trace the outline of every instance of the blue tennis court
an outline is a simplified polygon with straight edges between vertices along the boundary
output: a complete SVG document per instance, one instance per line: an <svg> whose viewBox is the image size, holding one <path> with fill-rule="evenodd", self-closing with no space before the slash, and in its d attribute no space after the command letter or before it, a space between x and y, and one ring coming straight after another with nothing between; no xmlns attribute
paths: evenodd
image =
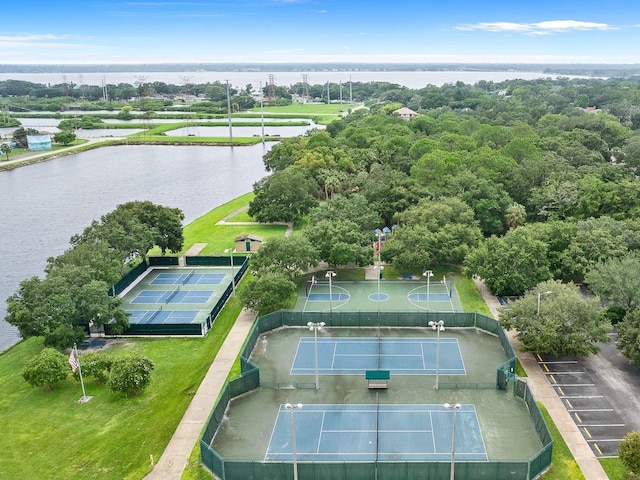
<svg viewBox="0 0 640 480"><path fill-rule="evenodd" d="M318 357L318 373L322 375L363 375L368 370L388 370L395 375L436 375L436 338L380 338L380 343L376 337L317 337ZM439 338L439 373L443 375L465 375L466 371L457 338ZM315 350L314 337L302 337L299 341L297 350L291 370L291 375L310 375L315 373Z"/></svg>
<svg viewBox="0 0 640 480"><path fill-rule="evenodd" d="M193 272L183 273L178 273L164 272L159 274L149 283L152 285L218 285L222 283L226 276L224 273L197 273Z"/></svg>
<svg viewBox="0 0 640 480"><path fill-rule="evenodd" d="M407 296L409 300L415 302L427 302L427 297L430 302L449 302L451 296L447 293L429 293L429 296L425 293L411 293Z"/></svg>
<svg viewBox="0 0 640 480"><path fill-rule="evenodd" d="M196 318L199 312L197 311L161 310L126 310L130 315L129 320L130 324L160 324L164 323L179 324L185 324L192 323Z"/></svg>
<svg viewBox="0 0 640 480"><path fill-rule="evenodd" d="M210 290L179 290L179 286L177 290L143 290L129 303L134 304L165 304L170 303L193 304L206 304L215 292Z"/></svg>
<svg viewBox="0 0 640 480"><path fill-rule="evenodd" d="M338 302L339 301L344 301L349 300L350 296L348 293L338 292L332 292L331 295L328 293L310 293L307 298L308 301L313 302L329 302L330 300Z"/></svg>
<svg viewBox="0 0 640 480"><path fill-rule="evenodd" d="M444 408L441 404L434 405L366 404L356 405L306 404L294 414L297 460L320 462L367 461L447 461L451 459L453 412ZM456 430L455 459L462 461L488 461L487 455L474 404L466 404L456 414ZM292 461L291 413L281 404L264 461Z"/></svg>

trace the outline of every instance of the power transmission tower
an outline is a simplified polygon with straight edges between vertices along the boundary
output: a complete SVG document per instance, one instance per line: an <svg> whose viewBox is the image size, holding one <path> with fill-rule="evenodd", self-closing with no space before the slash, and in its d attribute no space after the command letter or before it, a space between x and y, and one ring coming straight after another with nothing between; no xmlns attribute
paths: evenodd
<svg viewBox="0 0 640 480"><path fill-rule="evenodd" d="M182 90L182 94L184 98L184 102L186 103L190 100L188 98L192 93L192 76L181 76ZM193 117L190 115L187 119L187 136L193 136L198 134ZM191 110L189 103L186 109Z"/></svg>
<svg viewBox="0 0 640 480"><path fill-rule="evenodd" d="M273 74L269 74L268 79L268 99L271 103L272 102L276 100L275 78Z"/></svg>
<svg viewBox="0 0 640 480"><path fill-rule="evenodd" d="M105 79L105 77L103 77L102 80L102 91L103 101L107 103L109 102L108 92L107 85Z"/></svg>
<svg viewBox="0 0 640 480"><path fill-rule="evenodd" d="M307 103L309 100L309 91L308 76L307 74L303 74L303 88L302 97L304 102Z"/></svg>

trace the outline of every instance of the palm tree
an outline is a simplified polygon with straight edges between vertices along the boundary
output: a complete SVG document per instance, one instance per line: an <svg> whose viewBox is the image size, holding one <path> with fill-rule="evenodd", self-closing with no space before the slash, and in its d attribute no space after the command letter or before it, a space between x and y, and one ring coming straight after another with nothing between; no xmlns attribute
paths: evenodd
<svg viewBox="0 0 640 480"><path fill-rule="evenodd" d="M524 206L518 203L514 203L506 209L505 215L505 219L507 226L511 229L524 224L526 219L526 211Z"/></svg>

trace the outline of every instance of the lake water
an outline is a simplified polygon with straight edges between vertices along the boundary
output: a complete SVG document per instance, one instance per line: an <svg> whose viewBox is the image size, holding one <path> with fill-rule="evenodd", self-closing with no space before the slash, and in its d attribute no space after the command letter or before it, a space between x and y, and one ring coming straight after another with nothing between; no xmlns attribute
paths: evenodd
<svg viewBox="0 0 640 480"><path fill-rule="evenodd" d="M253 183L267 175L261 158L272 145L268 144L242 147L117 146L101 148L26 167L0 172L0 224L2 228L0 235L0 343L0 352L18 341L17 331L4 320L6 313L6 299L17 290L20 281L34 275L42 276L47 257L59 255L69 247L69 240L72 235L79 233L94 220L116 208L118 204L134 200L150 200L158 204L181 208L185 214L185 224L201 216L213 208L252 190Z"/></svg>

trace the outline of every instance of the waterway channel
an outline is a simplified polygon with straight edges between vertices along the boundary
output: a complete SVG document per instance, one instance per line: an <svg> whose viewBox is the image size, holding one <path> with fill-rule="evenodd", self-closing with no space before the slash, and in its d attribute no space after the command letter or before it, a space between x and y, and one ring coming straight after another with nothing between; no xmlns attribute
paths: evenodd
<svg viewBox="0 0 640 480"><path fill-rule="evenodd" d="M55 160L7 171L0 172L0 278L0 352L18 341L19 337L16 330L4 320L6 313L6 299L17 290L20 281L34 275L42 276L47 258L58 255L68 248L70 236L80 232L94 220L111 211L119 204L134 200L149 200L162 205L181 208L185 214L185 225L208 211L252 189L253 183L267 175L261 158L272 145L268 141L265 147L261 144L243 147L179 146L129 146L107 147L71 155Z"/></svg>

